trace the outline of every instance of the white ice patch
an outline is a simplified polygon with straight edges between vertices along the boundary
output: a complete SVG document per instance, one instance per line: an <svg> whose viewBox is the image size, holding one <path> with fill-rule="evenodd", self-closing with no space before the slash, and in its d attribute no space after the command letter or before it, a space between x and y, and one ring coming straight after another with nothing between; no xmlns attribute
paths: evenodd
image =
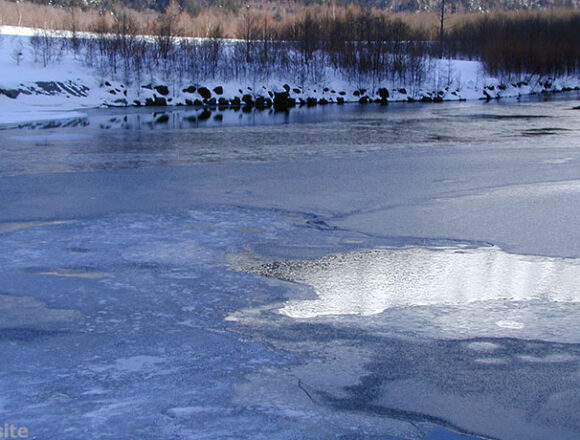
<svg viewBox="0 0 580 440"><path fill-rule="evenodd" d="M226 413L231 411L230 409L221 407L213 406L190 406L188 407L176 407L168 409L167 413L172 417L181 418L189 418L195 416L199 416L222 415Z"/></svg>
<svg viewBox="0 0 580 440"><path fill-rule="evenodd" d="M578 360L578 357L568 354L565 353L561 354L552 354L542 357L530 355L521 355L517 357L523 362L538 363L555 363L574 362Z"/></svg>
<svg viewBox="0 0 580 440"><path fill-rule="evenodd" d="M523 329L525 326L525 324L517 321L505 320L501 320L496 322L496 325L499 327L509 329Z"/></svg>
<svg viewBox="0 0 580 440"><path fill-rule="evenodd" d="M489 342L473 342L468 344L467 343L467 348L474 351L481 352L489 352L497 350L502 348L502 346L498 344Z"/></svg>
<svg viewBox="0 0 580 440"><path fill-rule="evenodd" d="M258 264L254 262L240 269L246 271L312 286L317 294L317 299L301 300L292 300L285 303L279 312L294 318L310 318L327 315L372 315L380 313L389 308L437 305L460 305L484 301L526 301L530 300L568 302L580 302L580 292L577 281L580 277L580 265L577 260L516 255L507 253L496 247L477 248L455 247L426 248L421 247L364 250L327 256L317 260L290 260ZM524 328L524 324L514 321L498 321L497 326L514 329Z"/></svg>

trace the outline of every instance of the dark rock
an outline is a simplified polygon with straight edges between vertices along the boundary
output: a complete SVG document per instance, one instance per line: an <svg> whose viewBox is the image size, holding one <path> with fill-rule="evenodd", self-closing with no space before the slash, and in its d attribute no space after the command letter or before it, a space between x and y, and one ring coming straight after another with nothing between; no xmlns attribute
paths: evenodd
<svg viewBox="0 0 580 440"><path fill-rule="evenodd" d="M218 103L217 102L216 98L213 98L213 97L209 99L204 99L204 104L212 106L214 106Z"/></svg>
<svg viewBox="0 0 580 440"><path fill-rule="evenodd" d="M337 97L336 101L338 105L343 105L344 103L344 98L342 97Z"/></svg>
<svg viewBox="0 0 580 440"><path fill-rule="evenodd" d="M567 92L572 91L572 88L570 87L563 87L562 90L563 92Z"/></svg>
<svg viewBox="0 0 580 440"><path fill-rule="evenodd" d="M502 84L498 86L498 89L502 90L506 90L507 87L504 85Z"/></svg>
<svg viewBox="0 0 580 440"><path fill-rule="evenodd" d="M580 110L580 106L576 106L571 109L575 110Z"/></svg>
<svg viewBox="0 0 580 440"><path fill-rule="evenodd" d="M210 90L205 87L200 87L198 90L199 95L203 98L205 99L209 99L211 97L211 93Z"/></svg>
<svg viewBox="0 0 580 440"><path fill-rule="evenodd" d="M485 99L489 101L490 99L491 101L492 97L486 90L483 90L483 92Z"/></svg>
<svg viewBox="0 0 580 440"><path fill-rule="evenodd" d="M197 99L195 99L193 103L194 106L202 106L203 104L203 102L201 100Z"/></svg>
<svg viewBox="0 0 580 440"><path fill-rule="evenodd" d="M234 97L234 98L230 100L230 105L235 106L239 106L241 105L241 101L239 97Z"/></svg>
<svg viewBox="0 0 580 440"><path fill-rule="evenodd" d="M20 91L19 90L11 89L0 89L0 94L3 95L4 95L12 99L16 99L20 93Z"/></svg>
<svg viewBox="0 0 580 440"><path fill-rule="evenodd" d="M353 93L354 96L358 97L360 96L360 92L357 90L356 89Z"/></svg>
<svg viewBox="0 0 580 440"><path fill-rule="evenodd" d="M214 120L218 121L222 121L223 119L223 114L217 114L214 116Z"/></svg>
<svg viewBox="0 0 580 440"><path fill-rule="evenodd" d="M161 124L169 122L169 116L166 114L164 114L155 120L156 123Z"/></svg>
<svg viewBox="0 0 580 440"><path fill-rule="evenodd" d="M151 84L146 84L148 85L142 85L141 88L152 90L153 88Z"/></svg>
<svg viewBox="0 0 580 440"><path fill-rule="evenodd" d="M433 102L443 102L443 97L441 96L436 96L433 98Z"/></svg>
<svg viewBox="0 0 580 440"><path fill-rule="evenodd" d="M126 105L128 104L127 100L123 98L120 98L113 101L114 104Z"/></svg>
<svg viewBox="0 0 580 440"><path fill-rule="evenodd" d="M109 90L109 93L113 95L116 95L117 92L114 90Z"/></svg>
<svg viewBox="0 0 580 440"><path fill-rule="evenodd" d="M487 86L486 88L492 91L496 90L495 89L495 86L491 85L492 86Z"/></svg>
<svg viewBox="0 0 580 440"><path fill-rule="evenodd" d="M544 88L548 89L552 87L552 83L548 81L547 80L544 84Z"/></svg>
<svg viewBox="0 0 580 440"><path fill-rule="evenodd" d="M190 99L185 99L185 104L188 106L192 106L194 105L192 100Z"/></svg>
<svg viewBox="0 0 580 440"><path fill-rule="evenodd" d="M379 88L378 91L378 93L381 98L382 99L386 100L389 96L389 93L387 89L385 88Z"/></svg>
<svg viewBox="0 0 580 440"><path fill-rule="evenodd" d="M428 103L433 102L433 98L429 96L425 95L421 97L420 101L424 103Z"/></svg>
<svg viewBox="0 0 580 440"><path fill-rule="evenodd" d="M323 98L318 101L319 106L320 105L325 105L329 104L329 101L327 99Z"/></svg>
<svg viewBox="0 0 580 440"><path fill-rule="evenodd" d="M274 95L274 102L273 100L274 109L279 110L284 110L288 108L289 92L287 91L285 92L275 92Z"/></svg>
<svg viewBox="0 0 580 440"><path fill-rule="evenodd" d="M167 86L163 85L158 85L160 86L155 86L154 88L157 92L163 96L165 96L169 95L169 90Z"/></svg>
<svg viewBox="0 0 580 440"><path fill-rule="evenodd" d="M141 102L139 100L135 100L134 99L133 104L138 107L142 106Z"/></svg>
<svg viewBox="0 0 580 440"><path fill-rule="evenodd" d="M397 90L399 91L398 92L401 94L407 94L407 90L405 88L401 88Z"/></svg>
<svg viewBox="0 0 580 440"><path fill-rule="evenodd" d="M293 92L296 94L301 94L301 90L297 88L293 88Z"/></svg>
<svg viewBox="0 0 580 440"><path fill-rule="evenodd" d="M368 91L365 89L361 89L359 90L361 95L363 95Z"/></svg>
<svg viewBox="0 0 580 440"><path fill-rule="evenodd" d="M106 87L110 87L111 85L112 84L107 81L106 80L104 84Z"/></svg>
<svg viewBox="0 0 580 440"><path fill-rule="evenodd" d="M366 96L362 96L361 98L360 96L359 103L362 104L368 104L369 102L369 98Z"/></svg>
<svg viewBox="0 0 580 440"><path fill-rule="evenodd" d="M330 89L327 87L326 86L323 90L323 92L329 92Z"/></svg>
<svg viewBox="0 0 580 440"><path fill-rule="evenodd" d="M239 89L239 94L243 94L243 93L242 89Z"/></svg>
<svg viewBox="0 0 580 440"><path fill-rule="evenodd" d="M273 98L274 97L274 93L272 91L268 91L268 94L270 98Z"/></svg>
<svg viewBox="0 0 580 440"><path fill-rule="evenodd" d="M312 106L316 106L318 101L317 100L316 98L312 97L308 97L306 101L306 105L310 107Z"/></svg>
<svg viewBox="0 0 580 440"><path fill-rule="evenodd" d="M245 94L244 96L243 94L242 100L246 105L247 106L252 106L254 105L254 101L251 95L249 94Z"/></svg>
<svg viewBox="0 0 580 440"><path fill-rule="evenodd" d="M256 98L255 105L257 109L261 109L261 110L272 107L272 100L269 98L267 98L260 96Z"/></svg>
<svg viewBox="0 0 580 440"><path fill-rule="evenodd" d="M222 86L218 86L213 89L214 93L216 93L218 95L222 95L224 91L223 92L223 88Z"/></svg>
<svg viewBox="0 0 580 440"><path fill-rule="evenodd" d="M56 82L50 81L37 81L35 84L46 93L44 94L55 95L59 93L60 93L60 89L58 86Z"/></svg>
<svg viewBox="0 0 580 440"><path fill-rule="evenodd" d="M290 89L290 86L288 84L284 84L282 87L285 89L286 93L289 93Z"/></svg>
<svg viewBox="0 0 580 440"><path fill-rule="evenodd" d="M339 94L341 96L345 96L346 94L346 92L344 91L340 91Z"/></svg>
<svg viewBox="0 0 580 440"><path fill-rule="evenodd" d="M221 96L218 100L218 105L222 106L226 106L230 103L229 102L226 98L222 97Z"/></svg>
<svg viewBox="0 0 580 440"><path fill-rule="evenodd" d="M184 89L183 90L184 93L188 93L192 94L196 92L197 88L194 86L190 86Z"/></svg>
<svg viewBox="0 0 580 440"><path fill-rule="evenodd" d="M147 106L166 106L167 102L165 98L154 95L153 98L147 98L145 102L146 107Z"/></svg>

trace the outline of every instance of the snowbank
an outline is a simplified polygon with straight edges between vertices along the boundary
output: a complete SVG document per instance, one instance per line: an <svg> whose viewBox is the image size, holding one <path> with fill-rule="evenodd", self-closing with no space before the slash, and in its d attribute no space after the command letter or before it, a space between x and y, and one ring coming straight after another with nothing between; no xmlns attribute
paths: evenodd
<svg viewBox="0 0 580 440"><path fill-rule="evenodd" d="M249 78L245 81L209 79L202 81L189 81L185 79L164 81L161 72L148 72L140 82L133 79L119 81L97 69L87 67L83 61L84 55L63 48L64 37L71 37L65 32L51 33L57 47L48 63L39 60L38 50L34 51L31 44L34 36L47 36L33 29L0 26L0 124L17 124L21 122L70 118L82 116L81 108L136 106L163 106L172 105L195 106L244 106L250 108L277 108L282 110L299 105L320 105L352 102L385 104L391 101L411 101L434 102L449 100L493 99L548 92L566 91L580 88L579 76L556 78L526 77L515 80L498 79L486 75L479 61L430 59L426 77L420 84L410 85L389 83L365 85L360 79L356 85L335 75L327 76L323 83L313 84L293 78L275 78L264 80Z"/></svg>

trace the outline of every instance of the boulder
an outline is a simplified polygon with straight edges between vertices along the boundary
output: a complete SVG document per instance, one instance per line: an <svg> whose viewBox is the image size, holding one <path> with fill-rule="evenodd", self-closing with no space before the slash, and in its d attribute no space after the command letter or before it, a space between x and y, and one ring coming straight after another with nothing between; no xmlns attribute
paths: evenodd
<svg viewBox="0 0 580 440"><path fill-rule="evenodd" d="M154 88L160 95L165 96L169 95L169 90L167 86L163 85L157 85L159 86L155 86Z"/></svg>
<svg viewBox="0 0 580 440"><path fill-rule="evenodd" d="M247 106L252 106L254 105L254 101L251 95L249 94L245 94L244 96L243 94L242 100L246 105Z"/></svg>
<svg viewBox="0 0 580 440"><path fill-rule="evenodd" d="M213 89L214 93L216 93L218 95L222 95L224 91L222 86L218 86Z"/></svg>
<svg viewBox="0 0 580 440"><path fill-rule="evenodd" d="M161 97L157 97L156 95L153 95L153 98L147 98L145 102L146 107L147 106L167 106L167 102L165 98Z"/></svg>
<svg viewBox="0 0 580 440"><path fill-rule="evenodd" d="M273 104L275 109L279 110L283 110L288 108L288 106L289 92L287 91L285 92L276 92L274 93L274 97Z"/></svg>
<svg viewBox="0 0 580 440"><path fill-rule="evenodd" d="M194 86L190 86L188 87L183 89L183 92L186 93L190 93L192 94L196 92L197 88Z"/></svg>
<svg viewBox="0 0 580 440"><path fill-rule="evenodd" d="M270 98L266 98L262 96L260 96L255 100L255 105L257 109L266 109L271 107L272 105L272 101Z"/></svg>
<svg viewBox="0 0 580 440"><path fill-rule="evenodd" d="M12 99L16 99L20 93L20 91L19 90L11 89L0 89L0 94L3 95L4 95Z"/></svg>
<svg viewBox="0 0 580 440"><path fill-rule="evenodd" d="M209 99L211 96L211 91L205 87L201 87L198 89L198 93L202 98L206 99Z"/></svg>

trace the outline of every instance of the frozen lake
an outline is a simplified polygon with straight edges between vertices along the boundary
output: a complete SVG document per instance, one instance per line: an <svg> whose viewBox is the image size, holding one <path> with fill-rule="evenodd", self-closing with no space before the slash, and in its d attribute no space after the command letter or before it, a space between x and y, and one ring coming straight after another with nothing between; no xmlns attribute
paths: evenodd
<svg viewBox="0 0 580 440"><path fill-rule="evenodd" d="M316 107L283 113L185 110L94 110L81 119L3 128L0 137L0 422L28 428L29 438L42 439L373 439L442 439L580 439L580 125L580 95L570 95L495 102Z"/></svg>

